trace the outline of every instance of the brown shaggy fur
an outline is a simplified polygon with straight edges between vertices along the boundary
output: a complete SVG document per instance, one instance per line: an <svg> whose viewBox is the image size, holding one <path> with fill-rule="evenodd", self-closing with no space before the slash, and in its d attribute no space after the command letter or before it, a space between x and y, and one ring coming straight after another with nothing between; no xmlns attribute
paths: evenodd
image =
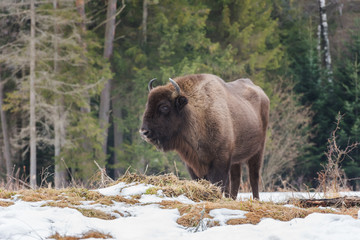
<svg viewBox="0 0 360 240"><path fill-rule="evenodd" d="M158 149L165 151L173 150L177 151L187 166L192 179L204 178L213 183L219 183L226 195L236 198L240 184L241 172L241 163L248 163L250 182L254 198L259 198L259 186L260 170L262 162L269 111L269 100L265 93L249 79L240 79L227 83L220 78L210 74L199 74L180 77L174 79L181 89L180 94L176 92L174 86L170 83L164 86L156 87L150 91L143 118L143 122L140 132L143 138L150 143L154 144Z"/></svg>

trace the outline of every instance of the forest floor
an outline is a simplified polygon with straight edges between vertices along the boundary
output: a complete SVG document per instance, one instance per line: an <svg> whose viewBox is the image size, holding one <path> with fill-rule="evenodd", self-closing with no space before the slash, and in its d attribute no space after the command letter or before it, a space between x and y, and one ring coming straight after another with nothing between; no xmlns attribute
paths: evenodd
<svg viewBox="0 0 360 240"><path fill-rule="evenodd" d="M50 188L42 188L35 190L26 189L15 191L11 191L0 188L0 239L145 239L222 239L260 239L325 239L359 239L360 233L360 214L358 206L347 206L342 204L332 207L304 207L302 199L320 199L325 197L322 193L277 192L260 194L261 201L252 201L250 193L240 193L236 201L229 199L223 198L219 188L204 181L196 182L177 179L174 175L154 176L147 176L132 174L128 174L107 187L91 190L83 188L69 188L58 190ZM358 192L337 193L337 196L360 196Z"/></svg>

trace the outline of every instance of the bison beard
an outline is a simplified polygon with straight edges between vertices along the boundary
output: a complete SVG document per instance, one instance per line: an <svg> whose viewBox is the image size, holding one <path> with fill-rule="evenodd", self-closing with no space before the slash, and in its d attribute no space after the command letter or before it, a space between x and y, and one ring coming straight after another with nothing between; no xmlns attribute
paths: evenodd
<svg viewBox="0 0 360 240"><path fill-rule="evenodd" d="M227 83L215 75L204 74L180 76L166 85L152 88L153 78L149 83L149 93L140 133L143 139L156 146L159 150L166 151L174 150L178 152L181 158L185 163L192 178L195 179L204 178L215 184L219 184L226 195L236 199L241 179L241 163L248 163L250 181L254 199L259 199L259 183L269 111L269 100L265 93L248 79L240 79Z"/></svg>

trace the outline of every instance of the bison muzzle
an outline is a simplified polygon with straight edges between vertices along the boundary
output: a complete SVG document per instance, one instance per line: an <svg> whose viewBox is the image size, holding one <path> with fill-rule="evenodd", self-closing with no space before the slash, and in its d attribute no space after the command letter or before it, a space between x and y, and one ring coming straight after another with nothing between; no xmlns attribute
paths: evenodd
<svg viewBox="0 0 360 240"><path fill-rule="evenodd" d="M260 87L254 85L250 79L240 79L227 83L217 76L209 74L197 74L184 76L176 78L164 86L152 87L155 78L148 83L149 93L140 133L143 139L156 146L160 150L165 151L176 150L187 167L192 179L206 179L215 184L219 184L226 196L230 196L235 199L238 193L241 177L241 163L247 163L249 171L249 176L254 199L259 199L259 182L269 114L269 99Z"/></svg>

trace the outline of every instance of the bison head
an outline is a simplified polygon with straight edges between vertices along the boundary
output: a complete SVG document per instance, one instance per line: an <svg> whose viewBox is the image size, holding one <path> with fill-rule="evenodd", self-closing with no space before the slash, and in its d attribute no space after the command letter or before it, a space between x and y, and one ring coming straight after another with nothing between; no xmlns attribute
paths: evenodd
<svg viewBox="0 0 360 240"><path fill-rule="evenodd" d="M167 151L172 150L171 143L179 133L183 125L184 121L183 110L188 102L187 98L182 95L179 85L174 80L170 79L171 84L154 88L153 89L152 84L155 79L152 79L149 83L148 87L149 89L149 93L145 111L143 115L143 120L140 132L142 138L146 141L156 146L160 150Z"/></svg>

